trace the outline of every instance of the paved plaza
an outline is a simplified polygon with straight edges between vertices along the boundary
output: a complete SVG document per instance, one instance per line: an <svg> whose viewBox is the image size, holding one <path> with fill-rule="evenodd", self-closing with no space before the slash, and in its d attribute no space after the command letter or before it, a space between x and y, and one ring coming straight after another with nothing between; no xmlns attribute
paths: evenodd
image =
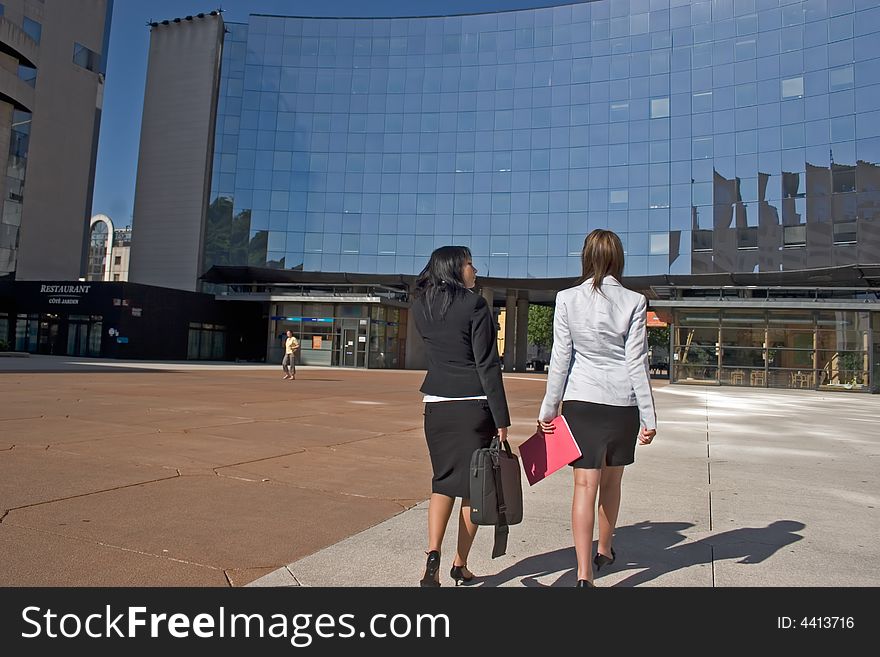
<svg viewBox="0 0 880 657"><path fill-rule="evenodd" d="M419 388L423 372L299 368L297 381L284 381L279 367L262 365L147 363L36 357L0 359L0 573L0 586L414 586L423 571L430 467L423 435ZM880 586L880 494L876 475L880 450L880 397L860 394L681 386L654 381L660 427L654 445L637 448L637 463L626 471L614 566L598 575L597 586ZM566 468L530 489L524 479L525 520L511 529L508 555L490 560L492 531L481 529L469 562L484 586L571 586L575 580L570 521L571 474ZM544 387L543 374L508 374L504 378L513 420L512 445L530 436ZM454 530L444 544L442 583L451 586L447 568L454 550Z"/></svg>

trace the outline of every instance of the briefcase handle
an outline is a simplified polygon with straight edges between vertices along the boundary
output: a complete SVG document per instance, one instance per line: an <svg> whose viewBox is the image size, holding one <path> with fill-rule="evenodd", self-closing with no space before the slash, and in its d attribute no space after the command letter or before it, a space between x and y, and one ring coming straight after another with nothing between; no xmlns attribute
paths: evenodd
<svg viewBox="0 0 880 657"><path fill-rule="evenodd" d="M492 439L490 444L489 449L499 451L503 448L506 452L508 456L513 456L513 454L508 441L501 442L499 436L496 434Z"/></svg>

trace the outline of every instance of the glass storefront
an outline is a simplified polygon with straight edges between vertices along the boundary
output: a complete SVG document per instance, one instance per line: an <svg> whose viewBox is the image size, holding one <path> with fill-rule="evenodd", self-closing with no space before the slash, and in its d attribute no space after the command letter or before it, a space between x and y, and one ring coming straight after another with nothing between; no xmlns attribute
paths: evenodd
<svg viewBox="0 0 880 657"><path fill-rule="evenodd" d="M871 386L872 392L880 392L880 340L875 336L880 336L880 313L872 313L872 333L875 338L873 341L873 347L871 375Z"/></svg>
<svg viewBox="0 0 880 657"><path fill-rule="evenodd" d="M53 313L19 314L15 315L14 333L10 347L15 351L47 355L90 356L100 356L103 324L103 317L99 315L62 315ZM0 342L8 334L9 324L5 318L0 317Z"/></svg>
<svg viewBox="0 0 880 657"><path fill-rule="evenodd" d="M226 329L225 325L197 322L189 322L187 360L223 360L226 355Z"/></svg>
<svg viewBox="0 0 880 657"><path fill-rule="evenodd" d="M406 331L406 309L375 304L342 304L289 302L274 304L270 325L270 338L267 358L268 362L280 362L283 356L283 347L287 329L300 341L300 349L296 363L304 365L363 368L395 368L403 366Z"/></svg>
<svg viewBox="0 0 880 657"><path fill-rule="evenodd" d="M371 324L369 368L400 368L404 366L405 358L404 350L406 339L406 310L393 307L371 306Z"/></svg>
<svg viewBox="0 0 880 657"><path fill-rule="evenodd" d="M12 349L7 339L9 332L9 316L5 313L0 313L0 351L7 351Z"/></svg>
<svg viewBox="0 0 880 657"><path fill-rule="evenodd" d="M743 386L806 389L870 390L877 386L878 314L869 312L818 310L765 310L745 309L716 312L677 308L674 313L673 354L672 382Z"/></svg>

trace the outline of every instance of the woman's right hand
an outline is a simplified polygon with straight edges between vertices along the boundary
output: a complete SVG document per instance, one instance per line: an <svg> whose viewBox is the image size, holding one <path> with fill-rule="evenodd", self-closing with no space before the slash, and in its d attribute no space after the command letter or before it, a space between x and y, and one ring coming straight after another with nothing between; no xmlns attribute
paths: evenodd
<svg viewBox="0 0 880 657"><path fill-rule="evenodd" d="M647 445L651 443L653 439L656 435L656 429L648 429L642 426L638 439L639 443L643 445Z"/></svg>
<svg viewBox="0 0 880 657"><path fill-rule="evenodd" d="M508 434L508 427L498 427L496 429L498 437L500 442L506 442Z"/></svg>

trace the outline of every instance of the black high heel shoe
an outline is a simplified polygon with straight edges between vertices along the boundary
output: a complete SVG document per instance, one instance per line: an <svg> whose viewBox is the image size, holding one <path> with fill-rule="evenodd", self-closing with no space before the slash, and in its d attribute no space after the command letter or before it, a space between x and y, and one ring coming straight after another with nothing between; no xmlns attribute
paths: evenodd
<svg viewBox="0 0 880 657"><path fill-rule="evenodd" d="M580 588L593 588L595 587L593 583L591 581L581 579L583 580L578 580L575 586L575 587Z"/></svg>
<svg viewBox="0 0 880 657"><path fill-rule="evenodd" d="M465 576L464 572L464 568L466 568L466 564L459 566L453 565L450 572L450 576L456 583L456 587L461 584L468 585L476 578L472 573L470 576Z"/></svg>
<svg viewBox="0 0 880 657"><path fill-rule="evenodd" d="M613 556L609 557L598 552L596 553L593 562L598 572L602 566L609 565L609 566L613 564L616 558L616 554L612 546L611 552Z"/></svg>
<svg viewBox="0 0 880 657"><path fill-rule="evenodd" d="M427 553L426 569L424 576L420 581L420 587L440 587L439 577L440 557L440 552L436 550L432 550Z"/></svg>

